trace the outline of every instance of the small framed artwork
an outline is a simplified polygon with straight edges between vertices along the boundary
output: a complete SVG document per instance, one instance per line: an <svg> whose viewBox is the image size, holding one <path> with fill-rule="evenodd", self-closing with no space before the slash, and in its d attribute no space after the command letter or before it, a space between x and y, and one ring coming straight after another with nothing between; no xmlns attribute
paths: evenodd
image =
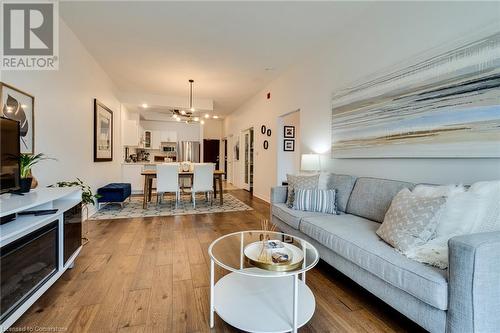
<svg viewBox="0 0 500 333"><path fill-rule="evenodd" d="M287 138L295 138L295 126L284 126L284 137Z"/></svg>
<svg viewBox="0 0 500 333"><path fill-rule="evenodd" d="M5 83L0 82L0 100L1 102L0 115L6 118L20 122L20 152L24 154L34 154L34 108L35 98L31 95Z"/></svg>
<svg viewBox="0 0 500 333"><path fill-rule="evenodd" d="M270 137L272 133L271 129L267 129L267 136Z"/></svg>
<svg viewBox="0 0 500 333"><path fill-rule="evenodd" d="M269 143L266 139L263 143L263 147L266 151L269 147Z"/></svg>
<svg viewBox="0 0 500 333"><path fill-rule="evenodd" d="M113 155L113 112L107 107L96 99L94 99L94 162L112 161Z"/></svg>
<svg viewBox="0 0 500 333"><path fill-rule="evenodd" d="M266 134L266 127L267 126L263 125L261 127L261 134Z"/></svg>
<svg viewBox="0 0 500 333"><path fill-rule="evenodd" d="M293 152L295 147L295 140L285 139L284 142L284 151L286 151Z"/></svg>

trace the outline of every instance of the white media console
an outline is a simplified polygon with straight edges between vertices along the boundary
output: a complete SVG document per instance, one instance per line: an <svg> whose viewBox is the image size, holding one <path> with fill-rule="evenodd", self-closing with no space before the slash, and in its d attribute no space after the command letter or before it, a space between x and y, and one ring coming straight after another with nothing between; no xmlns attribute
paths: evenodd
<svg viewBox="0 0 500 333"><path fill-rule="evenodd" d="M33 190L22 196L11 194L0 194L0 217L4 218L15 213L15 219L0 226L0 281L1 285L0 332L4 332L69 268L73 266L76 257L81 249L81 192L79 188L41 188ZM48 215L16 215L22 212L57 208L58 212Z"/></svg>

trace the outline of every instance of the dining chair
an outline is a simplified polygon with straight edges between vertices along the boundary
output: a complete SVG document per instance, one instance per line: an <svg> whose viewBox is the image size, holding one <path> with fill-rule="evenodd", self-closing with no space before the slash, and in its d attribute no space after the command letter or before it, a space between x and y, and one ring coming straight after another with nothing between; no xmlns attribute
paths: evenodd
<svg viewBox="0 0 500 333"><path fill-rule="evenodd" d="M193 173L192 194L193 208L196 208L196 193L203 192L208 195L211 205L213 202L213 190L214 192L213 183L213 178L215 167L214 163L199 163L193 165Z"/></svg>
<svg viewBox="0 0 500 333"><path fill-rule="evenodd" d="M157 164L157 186L156 184L157 191L157 204L160 203L164 193L175 193L175 207L177 208L178 203L180 198L179 185L179 163L167 163L163 164Z"/></svg>

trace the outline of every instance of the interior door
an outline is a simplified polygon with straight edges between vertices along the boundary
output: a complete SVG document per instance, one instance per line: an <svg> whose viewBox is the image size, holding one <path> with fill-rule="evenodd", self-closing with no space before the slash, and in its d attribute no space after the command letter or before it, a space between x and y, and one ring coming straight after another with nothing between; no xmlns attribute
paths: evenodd
<svg viewBox="0 0 500 333"><path fill-rule="evenodd" d="M243 131L243 140L244 152L243 156L244 160L244 188L249 191L253 191L253 167L254 157L253 128Z"/></svg>
<svg viewBox="0 0 500 333"><path fill-rule="evenodd" d="M228 180L227 179L228 169L228 150L227 152L228 144L227 139L225 139L224 141L223 139L224 149L223 147L224 157L223 155L224 161L224 179Z"/></svg>
<svg viewBox="0 0 500 333"><path fill-rule="evenodd" d="M221 140L211 140L205 139L203 142L204 146L203 147L203 153L204 159L203 159L205 163L215 163L217 171L219 169L220 141Z"/></svg>

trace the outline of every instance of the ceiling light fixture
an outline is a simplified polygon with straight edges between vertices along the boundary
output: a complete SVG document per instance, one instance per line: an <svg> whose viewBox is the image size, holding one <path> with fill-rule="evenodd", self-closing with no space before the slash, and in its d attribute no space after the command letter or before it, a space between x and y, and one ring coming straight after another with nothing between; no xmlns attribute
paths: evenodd
<svg viewBox="0 0 500 333"><path fill-rule="evenodd" d="M193 106L193 86L194 80L190 79L189 81L190 85L190 89L189 102L189 108L191 112L194 112L195 110Z"/></svg>
<svg viewBox="0 0 500 333"><path fill-rule="evenodd" d="M144 103L142 105L143 108L148 108L148 104Z"/></svg>
<svg viewBox="0 0 500 333"><path fill-rule="evenodd" d="M214 114L213 119L218 119L219 118L216 114L215 116Z"/></svg>
<svg viewBox="0 0 500 333"><path fill-rule="evenodd" d="M205 123L204 119L203 121L202 119L200 122L201 125L204 125Z"/></svg>
<svg viewBox="0 0 500 333"><path fill-rule="evenodd" d="M188 80L190 85L189 96L189 108L187 109L171 109L170 111L172 114L173 118L174 118L178 121L183 121L187 123L197 122L201 119L199 117L195 117L194 118L193 113L195 109L193 105L193 86L194 80L190 79L191 80ZM208 118L209 116L208 114L204 117Z"/></svg>
<svg viewBox="0 0 500 333"><path fill-rule="evenodd" d="M207 120L209 118L209 114L205 114L204 116Z"/></svg>

